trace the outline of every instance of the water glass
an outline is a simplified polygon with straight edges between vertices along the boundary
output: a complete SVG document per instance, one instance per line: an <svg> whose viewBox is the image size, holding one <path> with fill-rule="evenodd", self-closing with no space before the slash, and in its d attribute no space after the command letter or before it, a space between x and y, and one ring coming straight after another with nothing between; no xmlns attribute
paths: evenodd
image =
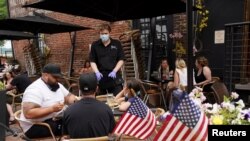
<svg viewBox="0 0 250 141"><path fill-rule="evenodd" d="M113 101L114 99L114 97L113 93L108 93L107 96L107 102L109 106Z"/></svg>

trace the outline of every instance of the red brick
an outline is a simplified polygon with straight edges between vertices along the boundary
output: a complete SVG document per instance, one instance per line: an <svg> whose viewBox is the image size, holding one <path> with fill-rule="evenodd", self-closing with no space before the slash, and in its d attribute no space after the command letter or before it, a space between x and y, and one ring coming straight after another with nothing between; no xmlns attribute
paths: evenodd
<svg viewBox="0 0 250 141"><path fill-rule="evenodd" d="M88 55L89 45L91 43L99 38L98 30L97 30L99 25L103 23L107 23L108 22L94 19L75 16L64 14L53 12L47 14L47 16L54 18L61 21L75 24L91 28L91 29L86 30L82 31L77 31L76 45L75 52L74 63L73 67L75 70L79 70L83 65L85 60L88 59ZM51 56L48 60L48 62L53 63L59 64L64 72L68 71L69 69L70 55L70 51L71 45L69 33L62 33L60 34L48 35L47 33L45 36L45 41L49 48L51 48ZM119 39L119 36L124 32L129 30L130 26L129 22L124 21L126 22L117 22L111 23L112 28L112 32L111 34L112 38L117 39ZM22 50L24 46L28 45L30 44L26 41L15 41L14 44L15 57L20 63L23 68L25 68L25 64L24 57Z"/></svg>

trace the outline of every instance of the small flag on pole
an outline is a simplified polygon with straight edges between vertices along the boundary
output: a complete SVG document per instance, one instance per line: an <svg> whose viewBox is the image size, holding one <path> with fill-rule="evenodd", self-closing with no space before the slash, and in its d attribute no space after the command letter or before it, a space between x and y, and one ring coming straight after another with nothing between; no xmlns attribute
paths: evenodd
<svg viewBox="0 0 250 141"><path fill-rule="evenodd" d="M143 102L140 98L136 97L135 97L134 101L131 104L129 108L126 113L124 113L119 122L115 128L113 132L114 133L119 134L123 134L135 137L139 139L147 139L154 131L156 127L156 119L154 114Z"/></svg>
<svg viewBox="0 0 250 141"><path fill-rule="evenodd" d="M195 103L190 99L187 93L183 93L183 95L179 104L175 109L172 114L168 115L163 125L156 136L155 135L154 141L178 141L182 140L193 141L203 141L207 140L208 136L208 119L204 113L202 113Z"/></svg>

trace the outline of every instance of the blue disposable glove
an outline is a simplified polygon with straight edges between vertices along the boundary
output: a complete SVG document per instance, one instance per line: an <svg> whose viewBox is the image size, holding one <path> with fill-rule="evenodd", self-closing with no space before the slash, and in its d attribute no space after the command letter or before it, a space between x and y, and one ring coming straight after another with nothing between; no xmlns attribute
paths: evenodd
<svg viewBox="0 0 250 141"><path fill-rule="evenodd" d="M100 72L96 72L95 74L97 78L98 82L103 76Z"/></svg>
<svg viewBox="0 0 250 141"><path fill-rule="evenodd" d="M116 73L117 72L113 71L109 73L108 77L110 77L114 79L116 78Z"/></svg>

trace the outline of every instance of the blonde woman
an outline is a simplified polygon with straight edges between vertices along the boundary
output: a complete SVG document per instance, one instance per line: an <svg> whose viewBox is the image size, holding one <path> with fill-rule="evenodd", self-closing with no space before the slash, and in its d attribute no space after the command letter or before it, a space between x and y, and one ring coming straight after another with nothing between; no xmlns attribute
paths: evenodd
<svg viewBox="0 0 250 141"><path fill-rule="evenodd" d="M177 59L175 63L176 67L174 75L174 87L179 88L183 90L186 86L187 88L187 67L185 61L183 59L179 58L180 59Z"/></svg>

